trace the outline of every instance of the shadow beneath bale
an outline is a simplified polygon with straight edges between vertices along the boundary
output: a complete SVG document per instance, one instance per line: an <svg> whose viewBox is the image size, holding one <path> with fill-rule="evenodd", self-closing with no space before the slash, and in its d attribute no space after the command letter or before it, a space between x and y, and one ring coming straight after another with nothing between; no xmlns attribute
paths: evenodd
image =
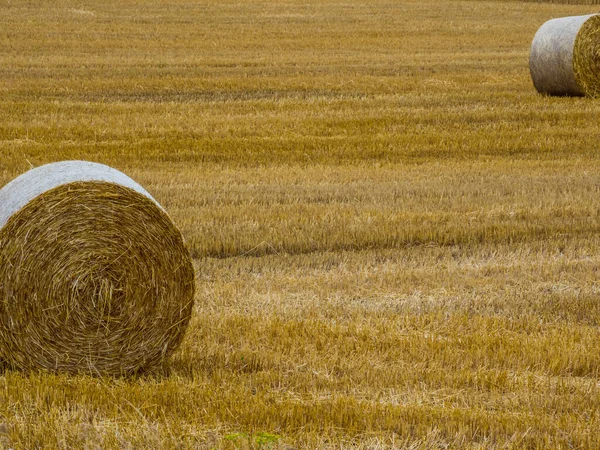
<svg viewBox="0 0 600 450"><path fill-rule="evenodd" d="M92 370L87 371L83 370L72 372L42 368L32 369L34 368L23 368L17 367L4 360L0 360L0 376L4 376L10 373L26 378L34 378L39 376L60 377L64 377L72 379L81 378L86 378L100 380L112 383L147 381L155 382L164 380L170 377L173 371L169 364L166 363L159 367L154 367L148 370L142 370L132 373L133 372L119 374L109 373L111 374L102 373Z"/></svg>

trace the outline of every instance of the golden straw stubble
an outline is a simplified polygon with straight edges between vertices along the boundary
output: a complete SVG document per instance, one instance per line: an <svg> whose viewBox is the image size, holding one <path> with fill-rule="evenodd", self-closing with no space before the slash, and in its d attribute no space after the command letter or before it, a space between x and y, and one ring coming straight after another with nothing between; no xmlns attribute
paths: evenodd
<svg viewBox="0 0 600 450"><path fill-rule="evenodd" d="M158 365L179 346L191 315L194 296L194 269L180 233L166 213L147 197L127 187L100 181L85 181L61 185L38 196L11 217L0 232L0 356L15 368L105 374L126 374L138 372Z"/></svg>
<svg viewBox="0 0 600 450"><path fill-rule="evenodd" d="M582 25L575 41L573 53L573 67L575 78L577 82L587 96L594 97L600 97L600 15L595 15L591 17Z"/></svg>

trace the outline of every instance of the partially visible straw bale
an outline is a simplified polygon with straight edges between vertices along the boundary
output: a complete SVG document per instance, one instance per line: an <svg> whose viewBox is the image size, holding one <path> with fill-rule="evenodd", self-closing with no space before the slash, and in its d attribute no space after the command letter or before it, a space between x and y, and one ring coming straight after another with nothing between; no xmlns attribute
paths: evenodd
<svg viewBox="0 0 600 450"><path fill-rule="evenodd" d="M194 271L181 234L161 207L143 188L125 175L104 165L75 161L47 165L27 172L0 190L0 357L13 367L27 370L44 369L54 371L102 374L130 374L160 365L180 344L191 315L194 295Z"/></svg>
<svg viewBox="0 0 600 450"><path fill-rule="evenodd" d="M535 36L532 43L530 58L530 71L534 85L538 92L551 95L570 96L589 96L596 97L600 96L600 15L588 15L567 17L549 20L540 27Z"/></svg>

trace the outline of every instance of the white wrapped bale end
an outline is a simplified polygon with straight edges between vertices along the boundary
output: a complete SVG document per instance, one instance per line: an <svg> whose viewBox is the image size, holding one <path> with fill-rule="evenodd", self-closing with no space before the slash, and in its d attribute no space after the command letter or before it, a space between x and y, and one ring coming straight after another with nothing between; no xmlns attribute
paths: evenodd
<svg viewBox="0 0 600 450"><path fill-rule="evenodd" d="M567 17L549 20L540 27L535 36L532 43L530 57L530 71L533 83L538 92L549 95L568 96L600 96L600 15L593 14L589 15Z"/></svg>
<svg viewBox="0 0 600 450"><path fill-rule="evenodd" d="M72 373L83 372L98 374L126 374L138 372L160 365L180 344L191 315L194 295L194 273L190 257L180 233L158 203L139 185L122 173L104 165L77 161L70 161L46 165L23 174L0 190L0 357L12 367L27 370L42 369Z"/></svg>

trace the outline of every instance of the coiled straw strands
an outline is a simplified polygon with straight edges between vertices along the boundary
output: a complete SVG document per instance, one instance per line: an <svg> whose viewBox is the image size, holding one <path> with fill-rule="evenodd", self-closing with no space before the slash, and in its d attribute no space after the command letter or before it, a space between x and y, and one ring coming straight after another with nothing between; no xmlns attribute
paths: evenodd
<svg viewBox="0 0 600 450"><path fill-rule="evenodd" d="M530 71L534 85L538 92L551 95L570 96L583 96L600 97L600 15L590 15L567 17L549 20L540 27L535 36L532 43L530 58Z"/></svg>
<svg viewBox="0 0 600 450"><path fill-rule="evenodd" d="M39 167L20 176L0 190L0 357L13 367L27 370L44 369L71 373L84 372L99 374L131 374L157 366L179 346L191 315L194 295L194 270L180 233L160 205L140 186L121 172L100 164L77 161L68 161Z"/></svg>

